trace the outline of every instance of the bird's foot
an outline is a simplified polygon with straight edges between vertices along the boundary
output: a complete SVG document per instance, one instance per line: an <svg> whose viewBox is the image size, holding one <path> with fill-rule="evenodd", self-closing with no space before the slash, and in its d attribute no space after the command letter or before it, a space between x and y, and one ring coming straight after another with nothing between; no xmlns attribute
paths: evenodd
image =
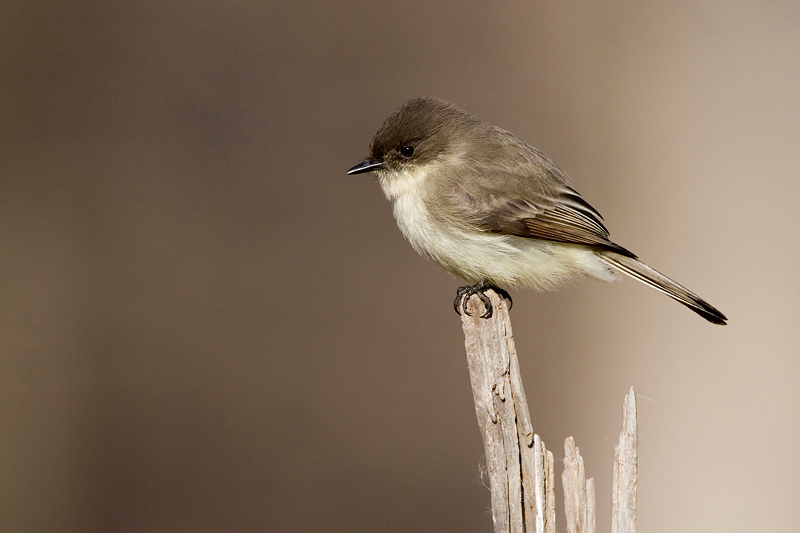
<svg viewBox="0 0 800 533"><path fill-rule="evenodd" d="M493 307L490 300L485 293L488 290L493 290L503 298L509 300L509 310L513 305L513 301L508 292L503 289L493 286L486 280L483 280L473 285L468 285L459 287L454 302L454 308L457 314L461 315L462 312L468 316L470 316L467 306L467 302L473 295L477 295L484 305L485 309L484 313L479 316L486 319L493 317Z"/></svg>

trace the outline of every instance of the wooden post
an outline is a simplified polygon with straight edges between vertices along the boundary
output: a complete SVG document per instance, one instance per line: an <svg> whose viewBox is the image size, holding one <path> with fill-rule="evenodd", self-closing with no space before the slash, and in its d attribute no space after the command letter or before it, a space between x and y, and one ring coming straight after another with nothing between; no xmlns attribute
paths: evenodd
<svg viewBox="0 0 800 533"><path fill-rule="evenodd" d="M471 315L462 315L462 324L477 418L484 442L492 502L494 529L496 533L555 532L554 477L553 456L533 432L529 411L522 384L507 305L493 290L486 293L491 300L495 315L490 319L479 318L484 309L478 298L471 298L467 307Z"/></svg>
<svg viewBox="0 0 800 533"><path fill-rule="evenodd" d="M478 298L471 298L467 306L469 314L461 317L476 413L484 444L491 495L494 533L555 533L555 480L553 455L533 431L527 402L522 384L507 305L494 291L486 291L495 311L491 319L479 318L484 307ZM632 387L625 401L623 427L619 444L615 449L612 533L635 533L636 512L637 445L635 396ZM568 533L596 533L594 479L586 480L583 461L573 440L570 436L565 443L565 468L562 478L565 495L565 508Z"/></svg>

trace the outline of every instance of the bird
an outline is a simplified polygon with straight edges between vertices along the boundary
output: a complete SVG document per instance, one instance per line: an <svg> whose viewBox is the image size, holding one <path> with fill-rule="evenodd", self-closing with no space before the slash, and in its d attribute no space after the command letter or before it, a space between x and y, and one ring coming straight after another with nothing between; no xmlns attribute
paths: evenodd
<svg viewBox="0 0 800 533"><path fill-rule="evenodd" d="M617 281L623 273L673 298L713 324L725 325L728 317L700 297L641 261L635 254L611 240L601 214L572 187L570 177L543 153L505 130L481 120L446 101L437 98L421 97L408 101L386 119L371 140L368 157L345 172L349 175L373 172L392 207L399 229L415 250L469 283L458 288L453 305L457 313L468 313L467 301L476 294L484 305L483 319L493 316L492 305L485 292L491 289L511 301L505 287L552 290L583 276L606 281Z"/></svg>

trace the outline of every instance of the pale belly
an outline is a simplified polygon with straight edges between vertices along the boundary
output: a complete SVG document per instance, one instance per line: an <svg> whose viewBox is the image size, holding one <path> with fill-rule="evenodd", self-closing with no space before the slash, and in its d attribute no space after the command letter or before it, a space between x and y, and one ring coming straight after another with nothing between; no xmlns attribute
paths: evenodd
<svg viewBox="0 0 800 533"><path fill-rule="evenodd" d="M529 287L541 290L548 290L564 284L578 276L585 275L612 282L618 278L596 255L594 251L586 247L486 232L454 224L443 224L430 215L424 202L415 195L402 195L393 201L394 215L402 232L417 252L435 261L452 273L473 284L484 279L499 287Z"/></svg>

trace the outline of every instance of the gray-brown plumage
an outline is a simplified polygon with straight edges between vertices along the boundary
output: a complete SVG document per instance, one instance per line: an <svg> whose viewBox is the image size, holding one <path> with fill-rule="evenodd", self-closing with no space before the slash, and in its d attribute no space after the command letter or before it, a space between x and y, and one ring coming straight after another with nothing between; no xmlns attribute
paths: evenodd
<svg viewBox="0 0 800 533"><path fill-rule="evenodd" d="M372 139L369 158L351 169L348 174L375 171L384 192L391 202L400 229L418 252L436 261L453 273L476 285L470 290L460 290L467 298L491 287L529 287L549 290L582 274L611 282L618 278L616 272L627 274L667 294L715 324L725 324L727 319L722 313L688 290L644 264L631 252L611 241L601 215L570 186L568 176L546 156L509 132L486 123L444 101L430 98L417 98L405 104L387 119Z"/></svg>

